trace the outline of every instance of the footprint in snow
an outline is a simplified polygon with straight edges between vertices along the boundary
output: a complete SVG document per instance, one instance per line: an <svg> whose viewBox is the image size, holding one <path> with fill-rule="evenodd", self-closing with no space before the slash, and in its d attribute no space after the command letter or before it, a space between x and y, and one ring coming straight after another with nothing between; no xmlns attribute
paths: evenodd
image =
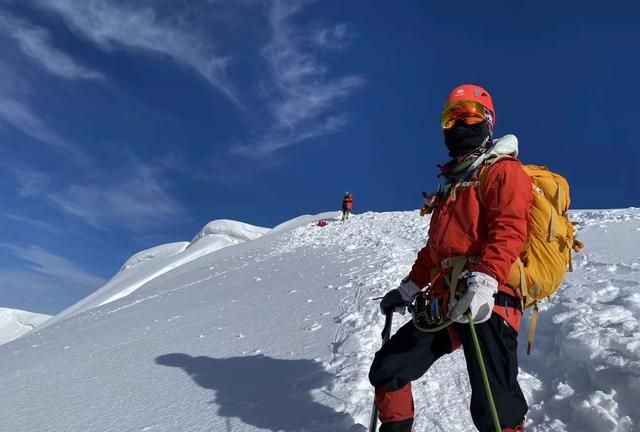
<svg viewBox="0 0 640 432"><path fill-rule="evenodd" d="M611 284L616 287L623 288L632 288L640 285L640 282L631 280L615 280L615 279L611 281Z"/></svg>
<svg viewBox="0 0 640 432"><path fill-rule="evenodd" d="M314 323L314 324L307 328L307 330L312 332L320 329L321 327L322 329L322 325L318 324L319 323Z"/></svg>

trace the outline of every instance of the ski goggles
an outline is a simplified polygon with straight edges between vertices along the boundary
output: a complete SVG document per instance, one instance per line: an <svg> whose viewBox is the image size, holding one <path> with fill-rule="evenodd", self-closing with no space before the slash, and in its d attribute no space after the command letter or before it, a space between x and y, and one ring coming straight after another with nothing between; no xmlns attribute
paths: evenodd
<svg viewBox="0 0 640 432"><path fill-rule="evenodd" d="M441 125L443 129L451 129L459 119L469 125L474 125L486 121L492 125L493 119L491 113L481 103L470 101L459 101L446 106L441 117Z"/></svg>

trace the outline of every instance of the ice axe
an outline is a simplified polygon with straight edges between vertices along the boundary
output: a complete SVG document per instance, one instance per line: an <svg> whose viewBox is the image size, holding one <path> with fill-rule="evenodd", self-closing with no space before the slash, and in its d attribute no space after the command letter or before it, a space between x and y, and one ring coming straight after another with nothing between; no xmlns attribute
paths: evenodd
<svg viewBox="0 0 640 432"><path fill-rule="evenodd" d="M382 340L382 347L390 338L392 325L393 311L389 311L385 313L385 322L384 327L381 334ZM377 427L378 419L378 409L375 403L375 393L374 396L374 400L371 415L369 427L369 432L375 432Z"/></svg>

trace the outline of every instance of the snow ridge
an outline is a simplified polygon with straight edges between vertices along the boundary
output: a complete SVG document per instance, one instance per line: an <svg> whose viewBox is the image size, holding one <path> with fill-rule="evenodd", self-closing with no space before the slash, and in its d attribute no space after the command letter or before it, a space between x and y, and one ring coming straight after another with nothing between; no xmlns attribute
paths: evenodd
<svg viewBox="0 0 640 432"><path fill-rule="evenodd" d="M123 265L119 271L119 273L126 271L140 264L148 262L155 258L163 258L172 256L185 250L188 245L189 247L189 242L176 242L153 247L139 252L138 252L129 258Z"/></svg>
<svg viewBox="0 0 640 432"><path fill-rule="evenodd" d="M190 243L184 242L171 243L158 246L136 253L126 261L119 272L105 285L84 299L63 311L50 320L46 325L52 325L65 318L120 299L131 294L146 284L175 269L204 256L234 245L258 238L268 232L269 229L254 226L240 222L229 220L215 220L207 224L194 238Z"/></svg>
<svg viewBox="0 0 640 432"><path fill-rule="evenodd" d="M33 313L21 310L5 308L0 308L0 345L12 341L34 329L49 319L49 315Z"/></svg>

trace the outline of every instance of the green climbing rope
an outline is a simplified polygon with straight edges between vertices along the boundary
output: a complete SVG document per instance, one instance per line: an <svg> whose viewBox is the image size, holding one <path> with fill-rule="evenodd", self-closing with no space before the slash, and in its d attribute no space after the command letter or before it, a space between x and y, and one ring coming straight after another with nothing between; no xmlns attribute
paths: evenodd
<svg viewBox="0 0 640 432"><path fill-rule="evenodd" d="M470 310L466 315L469 321L473 343L475 348L481 372L483 382L490 407L496 432L501 432L500 422L491 390L489 381L482 353Z"/></svg>
<svg viewBox="0 0 640 432"><path fill-rule="evenodd" d="M431 327L424 327L419 325L416 320L413 320L414 324L415 327L420 331L428 333L435 332L439 331L446 328L451 325L454 321L449 320L439 325Z"/></svg>

